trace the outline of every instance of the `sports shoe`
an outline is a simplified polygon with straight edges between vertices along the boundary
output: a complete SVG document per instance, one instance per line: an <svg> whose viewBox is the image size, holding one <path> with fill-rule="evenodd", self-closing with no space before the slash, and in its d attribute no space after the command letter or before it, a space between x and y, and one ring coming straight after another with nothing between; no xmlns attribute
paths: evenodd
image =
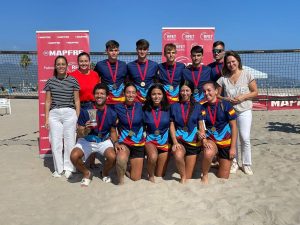
<svg viewBox="0 0 300 225"><path fill-rule="evenodd" d="M73 175L71 171L66 170L64 173L64 176L68 179L72 178Z"/></svg>
<svg viewBox="0 0 300 225"><path fill-rule="evenodd" d="M60 175L57 171L54 171L52 174L52 176L56 178L60 178L61 177L61 173Z"/></svg>
<svg viewBox="0 0 300 225"><path fill-rule="evenodd" d="M232 164L230 170L230 174L235 174L239 168L239 167L235 158L234 158L232 162Z"/></svg>
<svg viewBox="0 0 300 225"><path fill-rule="evenodd" d="M253 172L250 166L251 165L243 165L242 168L243 172L248 175L253 175Z"/></svg>
<svg viewBox="0 0 300 225"><path fill-rule="evenodd" d="M103 182L107 183L111 183L111 178L108 176L106 176L102 178Z"/></svg>

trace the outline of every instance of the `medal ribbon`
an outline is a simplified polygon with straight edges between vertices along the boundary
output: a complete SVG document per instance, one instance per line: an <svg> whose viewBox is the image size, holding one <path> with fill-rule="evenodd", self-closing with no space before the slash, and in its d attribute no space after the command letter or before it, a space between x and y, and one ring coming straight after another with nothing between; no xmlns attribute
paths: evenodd
<svg viewBox="0 0 300 225"><path fill-rule="evenodd" d="M107 59L107 65L109 69L110 74L114 83L116 83L118 68L118 61L116 61L116 65L115 63L116 68L114 73L113 73L111 65L109 61Z"/></svg>
<svg viewBox="0 0 300 225"><path fill-rule="evenodd" d="M168 79L171 85L172 85L174 79L176 68L176 63L175 61L173 68L172 75L170 75L168 68L167 62L166 65L166 71Z"/></svg>
<svg viewBox="0 0 300 225"><path fill-rule="evenodd" d="M159 108L158 117L156 117L156 114L154 109L152 109L152 113L156 129L158 129L160 123L161 117L161 107Z"/></svg>
<svg viewBox="0 0 300 225"><path fill-rule="evenodd" d="M148 68L148 60L146 60L145 65L144 72L142 72L140 65L137 61L136 65L137 63L137 66L141 80L144 81L145 80Z"/></svg>
<svg viewBox="0 0 300 225"><path fill-rule="evenodd" d="M134 117L135 109L135 104L133 105L132 114L131 118L130 118L128 109L126 103L125 105L126 109L127 121L128 121L130 130L132 129L132 125Z"/></svg>
<svg viewBox="0 0 300 225"><path fill-rule="evenodd" d="M184 126L186 126L189 112L190 110L190 102L188 102L188 105L187 112L185 115L184 108L184 104L180 104L181 108L182 116L184 122Z"/></svg>
<svg viewBox="0 0 300 225"><path fill-rule="evenodd" d="M194 72L194 69L192 69L192 76L195 86L195 88L198 88L198 86L201 76L202 68L202 64L199 68L197 80L196 80Z"/></svg>
<svg viewBox="0 0 300 225"><path fill-rule="evenodd" d="M105 104L104 110L101 121L101 123L99 123L98 112L96 115L97 124L99 124L99 128L98 126L99 132L101 132L103 127L105 118L106 118L107 111L107 107Z"/></svg>
<svg viewBox="0 0 300 225"><path fill-rule="evenodd" d="M218 100L217 98L215 105L214 114L213 116L211 109L209 104L208 107L208 111L211 122L214 127L215 121L216 123L216 118L218 106Z"/></svg>

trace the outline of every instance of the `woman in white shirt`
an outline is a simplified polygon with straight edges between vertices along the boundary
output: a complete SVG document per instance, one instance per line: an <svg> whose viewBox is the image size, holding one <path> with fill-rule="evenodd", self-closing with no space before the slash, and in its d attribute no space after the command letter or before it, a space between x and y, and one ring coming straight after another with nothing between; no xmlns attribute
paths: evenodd
<svg viewBox="0 0 300 225"><path fill-rule="evenodd" d="M232 103L237 114L237 122L239 134L239 138L241 145L241 151L242 169L244 173L249 175L253 175L253 172L251 168L252 161L251 160L251 152L250 135L252 119L252 99L258 95L257 85L253 75L247 71L243 70L240 56L236 52L232 51L225 52L224 62L224 66L222 72L223 76L219 78L217 82L219 86L219 90L218 93L222 93L224 89L224 97L218 96L220 99L224 99ZM235 173L239 167L237 163L238 157L233 162L231 169L231 173Z"/></svg>

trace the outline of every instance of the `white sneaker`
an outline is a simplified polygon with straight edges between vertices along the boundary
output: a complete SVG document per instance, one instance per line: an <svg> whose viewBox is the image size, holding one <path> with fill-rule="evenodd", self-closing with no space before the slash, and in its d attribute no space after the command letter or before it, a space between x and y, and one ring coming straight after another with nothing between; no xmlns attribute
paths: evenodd
<svg viewBox="0 0 300 225"><path fill-rule="evenodd" d="M230 170L230 174L235 174L239 168L238 164L237 163L236 159L233 159L232 164Z"/></svg>
<svg viewBox="0 0 300 225"><path fill-rule="evenodd" d="M60 175L57 171L54 171L52 174L52 176L56 178L60 178L61 177L61 173Z"/></svg>
<svg viewBox="0 0 300 225"><path fill-rule="evenodd" d="M64 176L68 179L72 178L73 175L71 171L66 170L64 174Z"/></svg>
<svg viewBox="0 0 300 225"><path fill-rule="evenodd" d="M108 176L106 176L102 178L103 182L107 183L111 183L111 178Z"/></svg>
<svg viewBox="0 0 300 225"><path fill-rule="evenodd" d="M253 175L253 172L250 166L251 165L243 165L242 168L243 172L248 175Z"/></svg>

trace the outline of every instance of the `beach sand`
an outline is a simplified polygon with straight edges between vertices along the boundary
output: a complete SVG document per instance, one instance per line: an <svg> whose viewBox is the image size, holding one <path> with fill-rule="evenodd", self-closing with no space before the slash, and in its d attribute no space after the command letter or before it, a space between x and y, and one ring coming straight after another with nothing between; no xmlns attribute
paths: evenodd
<svg viewBox="0 0 300 225"><path fill-rule="evenodd" d="M178 183L178 176L172 158L169 164L166 179L156 178L155 185L144 179L134 182L126 178L124 186L118 186L112 183L103 183L99 177L100 168L94 170L95 176L89 188L81 188L79 182L82 176L77 173L70 183L64 178L54 178L50 175L53 168L52 158L40 159L38 152L38 101L12 99L12 115L6 115L0 116L0 160L1 170L0 181L1 185L0 192L0 224L6 225L13 224L47 224L51 225L78 224L82 225L95 224L117 225L122 224L173 225L200 224L211 225L220 224L224 225L241 224L245 225L276 224L300 224L300 174L299 170L300 154L300 111L253 111L252 144L253 176L247 176L240 170L235 174L231 175L229 180L216 179L213 169L209 176L209 185L200 185L200 164L196 165L195 178L182 185ZM114 183L117 176L113 170L112 175Z"/></svg>

